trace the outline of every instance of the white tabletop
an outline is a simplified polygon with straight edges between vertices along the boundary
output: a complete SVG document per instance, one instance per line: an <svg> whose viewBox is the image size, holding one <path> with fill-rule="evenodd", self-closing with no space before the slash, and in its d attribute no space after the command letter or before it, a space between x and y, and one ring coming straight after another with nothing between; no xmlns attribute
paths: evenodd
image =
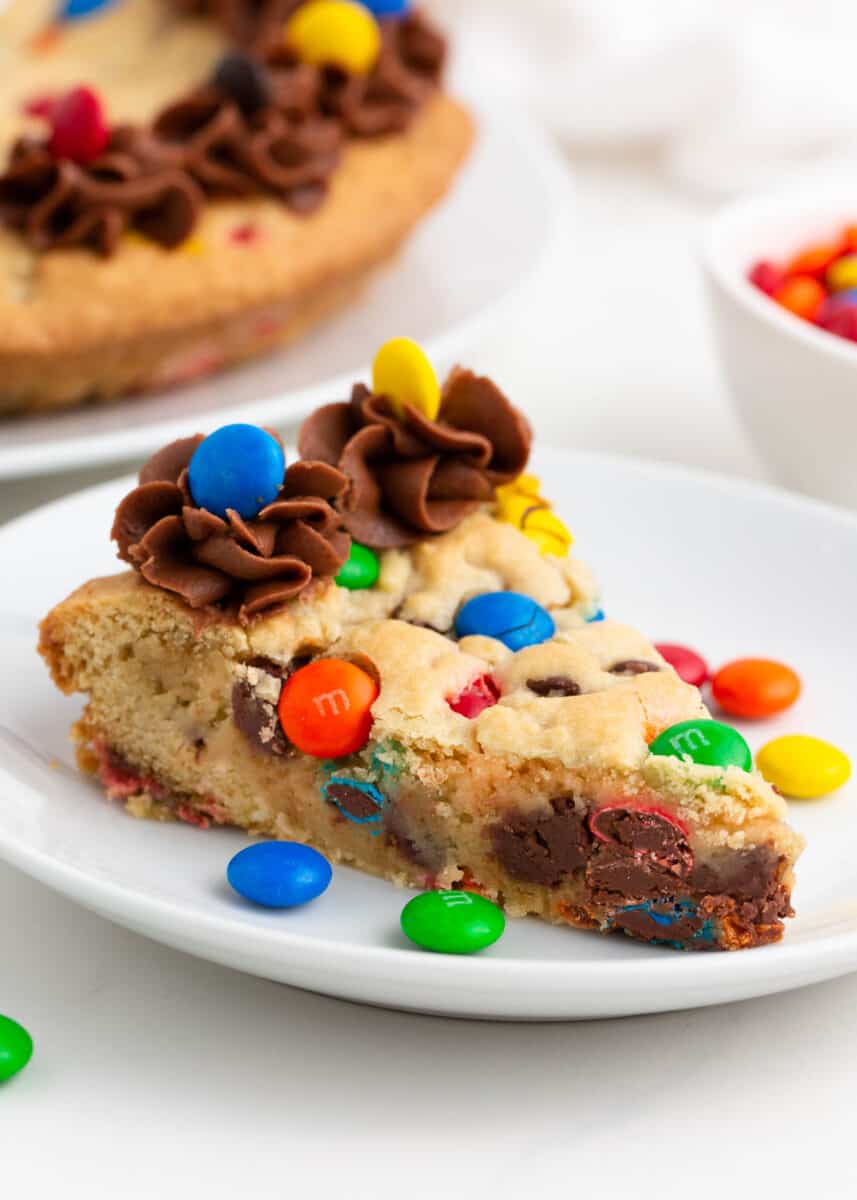
<svg viewBox="0 0 857 1200"><path fill-rule="evenodd" d="M0 1090L0 1193L12 1196L181 1197L338 1195L347 1198L598 1196L634 1200L817 1193L827 1199L854 1195L857 1169L851 1141L857 1056L857 977L734 1006L631 1020L537 1027L463 1022L372 1010L294 991L192 959L114 927L0 864L0 1009L29 1027L38 1046L30 1068ZM714 362L691 241L706 210L663 189L644 160L630 165L583 165L566 258L559 257L525 310L472 354L473 365L494 374L533 417L538 436L554 444L593 447L680 461L766 479L733 416ZM0 519L115 473L116 469L0 485Z"/></svg>

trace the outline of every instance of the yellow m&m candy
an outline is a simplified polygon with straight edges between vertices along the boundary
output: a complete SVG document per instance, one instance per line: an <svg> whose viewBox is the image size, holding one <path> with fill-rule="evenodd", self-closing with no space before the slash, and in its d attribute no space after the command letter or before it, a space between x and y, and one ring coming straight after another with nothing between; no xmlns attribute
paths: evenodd
<svg viewBox="0 0 857 1200"><path fill-rule="evenodd" d="M540 480L533 475L523 474L507 484L496 489L497 513L499 519L515 526L536 544L542 553L565 557L574 539L567 528L551 509L550 503L540 495Z"/></svg>
<svg viewBox="0 0 857 1200"><path fill-rule="evenodd" d="M562 557L567 555L573 539L568 529L558 516L548 508L532 508L524 517L522 530L527 537L534 541L542 553Z"/></svg>
<svg viewBox="0 0 857 1200"><path fill-rule="evenodd" d="M547 508L546 502L539 497L513 491L507 486L503 488L498 488L496 492L497 508L497 515L503 522L512 524L519 529L523 528L525 517L535 508Z"/></svg>
<svg viewBox="0 0 857 1200"><path fill-rule="evenodd" d="M404 405L409 405L431 420L435 420L440 410L441 396L440 387L433 367L423 351L415 342L407 338L396 338L383 345L376 355L373 366L373 392L377 395L384 395L389 399L397 416L404 416Z"/></svg>
<svg viewBox="0 0 857 1200"><path fill-rule="evenodd" d="M502 485L496 489L496 494L499 501L516 496L526 496L547 506L547 502L541 496L541 482L539 478L531 474L523 473L508 484Z"/></svg>
<svg viewBox="0 0 857 1200"><path fill-rule="evenodd" d="M378 24L371 12L361 4L346 0L313 0L298 9L286 25L285 34L286 43L303 62L318 66L335 65L348 72L363 74L371 70L380 55L381 37Z"/></svg>
<svg viewBox="0 0 857 1200"><path fill-rule="evenodd" d="M775 739L765 745L756 755L756 765L764 778L786 796L799 799L810 799L826 795L842 786L850 778L851 766L848 757L839 749L826 741L807 735L787 735Z"/></svg>

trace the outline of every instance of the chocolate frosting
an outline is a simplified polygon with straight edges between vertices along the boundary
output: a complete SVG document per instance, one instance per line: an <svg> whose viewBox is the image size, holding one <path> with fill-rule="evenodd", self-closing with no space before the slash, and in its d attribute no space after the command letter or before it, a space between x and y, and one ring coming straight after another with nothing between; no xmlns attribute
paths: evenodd
<svg viewBox="0 0 857 1200"><path fill-rule="evenodd" d="M445 58L445 40L417 13L382 21L382 47L377 64L368 75L353 76L334 67L320 68L300 63L282 41L282 25L303 0L171 0L184 11L217 17L232 38L253 49L247 55L259 95L254 105L228 86L236 71L215 70L212 81L174 102L156 117L151 128L125 125L113 129L106 153L87 167L52 157L45 140L20 138L5 172L0 175L0 219L22 233L36 250L75 245L86 246L106 256L114 253L122 233L131 228L171 249L188 237L200 215L206 195L240 197L262 193L274 195L296 212L309 215L323 203L346 136L374 136L402 131L440 78Z"/></svg>
<svg viewBox="0 0 857 1200"><path fill-rule="evenodd" d="M0 177L0 219L23 234L34 248L43 250L56 246L87 246L106 256L113 253L123 232L131 228L169 249L178 245L191 233L205 201L202 192L192 178L159 149L145 130L120 125L112 133L106 153L88 167L53 157L42 142L24 137L14 145L9 167Z"/></svg>
<svg viewBox="0 0 857 1200"><path fill-rule="evenodd" d="M298 66L290 89L287 84L281 89L285 111L269 106L252 115L244 115L237 104L213 87L201 88L162 112L153 126L154 136L171 149L184 169L208 195L245 196L260 192L272 193L299 212L312 212L324 199L329 179L340 160L341 128L337 122L317 115L292 116L289 112L307 103L301 96L312 96L316 80L302 75Z"/></svg>
<svg viewBox="0 0 857 1200"><path fill-rule="evenodd" d="M376 549L407 546L427 536L451 530L481 503L492 499L495 487L515 479L526 466L531 442L530 424L490 380L456 368L444 387L439 418L433 421L407 405L402 419L396 417L386 396L373 396L365 386L356 384L350 401L321 407L306 420L299 435L300 455L338 467L350 480L349 488L340 506L345 526L355 540Z"/></svg>
<svg viewBox="0 0 857 1200"><path fill-rule="evenodd" d="M264 43L281 31L283 25L304 0L169 0L173 7L186 14L212 17L219 23L230 39L244 45L252 46Z"/></svg>
<svg viewBox="0 0 857 1200"><path fill-rule="evenodd" d="M446 40L416 11L399 20L381 22L382 44L378 61L372 71L365 75L350 75L335 67L327 67L323 74L323 102L325 109L339 117L348 133L360 137L372 137L403 131L417 110L440 80L446 60Z"/></svg>
<svg viewBox="0 0 857 1200"><path fill-rule="evenodd" d="M339 471L321 462L299 461L288 467L278 498L249 521L230 509L227 521L194 504L188 484L188 464L203 435L174 441L150 458L139 474L139 485L123 499L117 508L111 536L118 544L118 556L138 570L149 583L178 594L194 609L217 605L235 610L242 623L295 597L316 577L334 576L348 557L351 542L332 503L346 490L346 479Z"/></svg>

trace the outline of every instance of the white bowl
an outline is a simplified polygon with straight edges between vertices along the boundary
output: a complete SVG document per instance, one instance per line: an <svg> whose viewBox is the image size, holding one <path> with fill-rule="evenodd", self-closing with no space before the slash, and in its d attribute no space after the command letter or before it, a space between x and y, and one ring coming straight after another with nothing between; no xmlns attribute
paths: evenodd
<svg viewBox="0 0 857 1200"><path fill-rule="evenodd" d="M857 344L828 333L784 310L747 280L748 269L758 258L780 262L807 245L833 236L845 225L857 223L857 176L839 175L737 202L713 217L703 244L703 259L722 364L740 416L759 451L784 484L827 500L857 508Z"/></svg>

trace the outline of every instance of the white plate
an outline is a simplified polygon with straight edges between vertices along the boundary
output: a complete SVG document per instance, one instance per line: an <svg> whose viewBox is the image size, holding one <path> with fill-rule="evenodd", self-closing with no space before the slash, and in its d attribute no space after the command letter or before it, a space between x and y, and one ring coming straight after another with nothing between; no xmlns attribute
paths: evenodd
<svg viewBox="0 0 857 1200"><path fill-rule="evenodd" d="M245 839L234 833L137 822L103 800L96 785L75 772L66 732L80 705L56 693L33 649L35 620L81 580L115 567L107 537L113 507L130 482L111 482L51 505L0 529L0 561L15 586L0 589L0 726L12 732L0 735L0 855L90 909L160 941L249 972L328 994L402 1008L488 1018L558 1019L640 1013L716 1003L788 989L857 969L857 791L853 784L827 800L792 807L794 823L809 836L794 900L799 913L781 945L731 954L687 954L528 921L512 921L499 944L474 959L436 956L408 947L397 927L406 892L340 867L326 896L304 910L276 914L251 908L230 893L224 881L225 863ZM780 658L801 670L805 694L791 713L746 731L754 746L787 730L820 734L856 755L854 665L857 661L857 517L785 493L675 468L586 454L542 451L534 463L604 584L605 607L653 636L697 645L716 663L751 652Z"/></svg>
<svg viewBox="0 0 857 1200"><path fill-rule="evenodd" d="M354 380L363 377L376 347L395 333L407 334L421 342L439 368L451 366L459 352L501 316L548 257L562 216L566 216L573 196L568 171L539 131L512 114L479 114L479 135L473 156L447 200L420 226L394 265L375 278L363 299L286 350L193 385L53 416L15 418L0 422L0 478L49 472L144 456L187 430L239 420L279 424L299 419L319 404L346 397Z"/></svg>

